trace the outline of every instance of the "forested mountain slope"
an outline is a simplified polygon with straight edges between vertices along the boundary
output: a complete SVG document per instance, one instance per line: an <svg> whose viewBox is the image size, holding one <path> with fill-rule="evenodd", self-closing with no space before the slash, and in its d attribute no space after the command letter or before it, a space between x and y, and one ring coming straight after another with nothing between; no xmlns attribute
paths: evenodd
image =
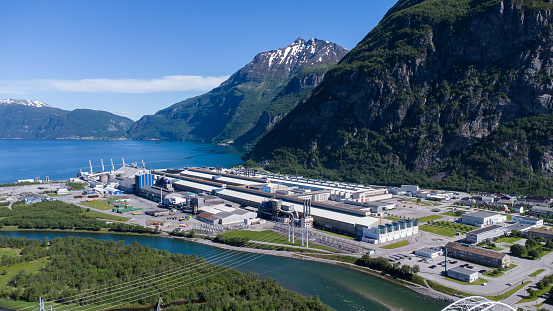
<svg viewBox="0 0 553 311"><path fill-rule="evenodd" d="M296 107L259 142L249 156L257 161L270 161L269 168L359 182L399 184L413 182L440 187L466 188L471 183L485 188L488 183L504 183L507 190L518 180L528 179L524 186L516 187L520 192L535 192L536 180L548 180L553 162L552 149L541 146L541 139L550 139L551 127L542 128L547 137L531 134L532 129L524 126L519 127L529 139L525 142L517 140L511 144L524 144L532 150L530 160L525 160L523 153L504 153L482 140L509 122L542 114L550 114L553 109L553 18L551 1L491 0L404 0L398 2L369 34L329 72L307 100ZM510 164L500 172L493 169L491 163L478 162L474 157L483 156L484 149ZM461 155L465 155L459 165L450 164Z"/></svg>
<svg viewBox="0 0 553 311"><path fill-rule="evenodd" d="M218 87L205 94L179 102L150 116L144 116L129 131L130 136L137 139L159 139L230 143L237 139L243 144L256 140L283 115L293 108L307 93L321 81L328 69L334 65L346 54L347 50L331 42L316 39L304 40L299 38L291 44L281 49L260 53L249 63L235 73Z"/></svg>
<svg viewBox="0 0 553 311"><path fill-rule="evenodd" d="M48 139L65 138L80 138L84 137L95 138L107 138L126 137L127 131L134 122L129 118L118 116L108 112L88 109L77 109L69 111L51 107L43 103L37 101L19 100L2 100L0 103L0 138Z"/></svg>

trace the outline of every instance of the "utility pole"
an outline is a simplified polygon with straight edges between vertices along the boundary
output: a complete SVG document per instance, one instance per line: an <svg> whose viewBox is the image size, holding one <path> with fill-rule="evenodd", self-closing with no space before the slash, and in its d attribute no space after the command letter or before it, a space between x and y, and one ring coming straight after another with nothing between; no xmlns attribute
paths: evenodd
<svg viewBox="0 0 553 311"><path fill-rule="evenodd" d="M291 235L290 228L290 221L288 224L288 241L289 243L291 239L289 238L291 238L290 233Z"/></svg>
<svg viewBox="0 0 553 311"><path fill-rule="evenodd" d="M309 237L308 233L309 231L307 227L306 228L306 246L308 249L309 245Z"/></svg>
<svg viewBox="0 0 553 311"><path fill-rule="evenodd" d="M294 232L295 234L294 229L294 218L292 218L291 229L292 227L292 243L296 242L294 240Z"/></svg>
<svg viewBox="0 0 553 311"><path fill-rule="evenodd" d="M160 297L157 302L156 305L155 311L160 311L162 310L161 306L163 302L164 301L160 298L162 297Z"/></svg>

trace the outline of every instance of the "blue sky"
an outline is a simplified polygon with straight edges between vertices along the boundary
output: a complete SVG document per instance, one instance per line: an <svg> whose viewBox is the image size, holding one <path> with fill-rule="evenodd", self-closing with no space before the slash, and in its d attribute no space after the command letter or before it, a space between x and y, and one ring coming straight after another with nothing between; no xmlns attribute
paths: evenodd
<svg viewBox="0 0 553 311"><path fill-rule="evenodd" d="M38 100L55 107L70 110L81 108L99 109L136 119L146 114L152 114L181 100L207 92L253 59L257 53L281 48L293 42L298 37L328 40L351 50L376 24L397 0L297 1L230 1L226 0L178 1L69 0L65 1L17 0L2 0L0 4L0 19L2 23L0 34L0 98L15 98Z"/></svg>

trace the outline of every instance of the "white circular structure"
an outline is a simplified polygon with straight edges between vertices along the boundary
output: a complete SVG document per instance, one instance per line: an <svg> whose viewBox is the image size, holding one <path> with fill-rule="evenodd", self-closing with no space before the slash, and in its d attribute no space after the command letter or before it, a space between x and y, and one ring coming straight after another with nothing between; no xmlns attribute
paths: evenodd
<svg viewBox="0 0 553 311"><path fill-rule="evenodd" d="M503 310L512 311L516 311L516 309L504 303L490 300L484 297L478 296L472 296L470 297L466 297L457 301L456 301L445 308L441 311L479 311L490 310L499 311Z"/></svg>

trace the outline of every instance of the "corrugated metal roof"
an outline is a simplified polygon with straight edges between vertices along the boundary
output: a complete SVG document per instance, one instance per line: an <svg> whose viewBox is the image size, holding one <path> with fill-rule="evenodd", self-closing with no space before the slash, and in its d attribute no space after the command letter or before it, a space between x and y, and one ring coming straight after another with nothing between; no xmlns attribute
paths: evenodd
<svg viewBox="0 0 553 311"><path fill-rule="evenodd" d="M218 189L218 187L208 185L200 183L192 182L184 180L180 180L174 183L177 185L181 185L186 187L198 189L204 191L210 192L214 189Z"/></svg>

